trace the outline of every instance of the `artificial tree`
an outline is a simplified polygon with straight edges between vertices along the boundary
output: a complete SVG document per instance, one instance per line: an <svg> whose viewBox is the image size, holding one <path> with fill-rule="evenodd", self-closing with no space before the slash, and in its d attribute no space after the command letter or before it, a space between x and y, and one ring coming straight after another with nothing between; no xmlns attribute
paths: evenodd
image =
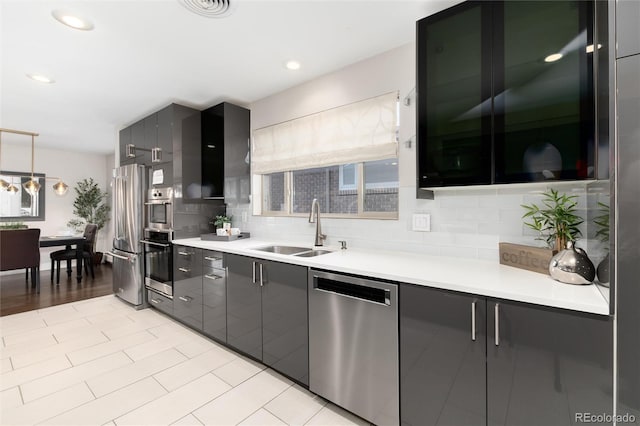
<svg viewBox="0 0 640 426"><path fill-rule="evenodd" d="M76 197L73 204L74 209L73 213L78 217L69 221L67 225L77 232L82 232L87 224L93 224L97 225L98 232L102 229L109 220L110 207L107 203L108 192L101 190L93 178L80 180L75 187ZM96 255L95 263L100 263L103 254L95 251L95 240L93 250Z"/></svg>

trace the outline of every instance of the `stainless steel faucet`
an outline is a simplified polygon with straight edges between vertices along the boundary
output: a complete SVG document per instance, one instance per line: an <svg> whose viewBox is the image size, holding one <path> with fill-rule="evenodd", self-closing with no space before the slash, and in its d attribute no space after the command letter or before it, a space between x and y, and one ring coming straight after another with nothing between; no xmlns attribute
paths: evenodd
<svg viewBox="0 0 640 426"><path fill-rule="evenodd" d="M320 215L320 206L318 200L314 198L312 204L309 219L309 223L316 223L316 230L314 246L323 246L323 241L328 237L321 232ZM316 217L314 219L314 210Z"/></svg>

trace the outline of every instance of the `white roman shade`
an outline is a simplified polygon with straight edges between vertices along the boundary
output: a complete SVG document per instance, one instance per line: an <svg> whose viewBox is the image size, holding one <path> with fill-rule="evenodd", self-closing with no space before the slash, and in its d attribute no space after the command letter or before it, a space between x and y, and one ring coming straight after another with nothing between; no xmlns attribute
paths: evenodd
<svg viewBox="0 0 640 426"><path fill-rule="evenodd" d="M252 174L262 174L384 159L397 157L398 151L396 136L397 120L397 91L373 98L335 108L259 129L254 131L252 149Z"/></svg>

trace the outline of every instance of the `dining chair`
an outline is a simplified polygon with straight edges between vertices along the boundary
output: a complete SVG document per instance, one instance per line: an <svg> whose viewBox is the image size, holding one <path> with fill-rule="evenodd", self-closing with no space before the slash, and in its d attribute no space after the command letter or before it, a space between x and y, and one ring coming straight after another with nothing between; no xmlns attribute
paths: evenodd
<svg viewBox="0 0 640 426"><path fill-rule="evenodd" d="M39 243L40 233L40 229L34 228L28 229L0 230L0 271L5 271L18 269L29 268L31 272L31 277L32 287L36 287L37 293L40 293L40 248Z"/></svg>
<svg viewBox="0 0 640 426"><path fill-rule="evenodd" d="M59 284L60 278L60 265L61 261L67 261L67 274L71 276L71 260L78 259L77 250L82 250L81 258L83 259L84 268L86 273L90 272L92 278L95 278L92 259L96 240L97 230L97 225L93 224L87 224L83 234L85 241L82 247L77 247L75 250L68 247L63 250L54 251L50 254L51 264L51 280L53 283L54 273L56 273L56 284ZM77 265L77 267L82 267L82 265Z"/></svg>

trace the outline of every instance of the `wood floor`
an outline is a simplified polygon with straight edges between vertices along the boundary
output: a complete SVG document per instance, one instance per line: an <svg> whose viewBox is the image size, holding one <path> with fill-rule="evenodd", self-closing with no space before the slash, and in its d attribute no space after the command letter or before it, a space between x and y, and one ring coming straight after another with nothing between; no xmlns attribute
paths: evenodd
<svg viewBox="0 0 640 426"><path fill-rule="evenodd" d="M49 270L40 271L41 291L39 295L30 284L25 283L25 275L24 271L14 274L0 276L0 316L3 316L91 298L112 294L112 269L110 264L104 263L94 268L95 276L93 280L90 275L84 275L81 284L77 284L75 270L69 279L63 267L60 277L60 285L52 284Z"/></svg>

